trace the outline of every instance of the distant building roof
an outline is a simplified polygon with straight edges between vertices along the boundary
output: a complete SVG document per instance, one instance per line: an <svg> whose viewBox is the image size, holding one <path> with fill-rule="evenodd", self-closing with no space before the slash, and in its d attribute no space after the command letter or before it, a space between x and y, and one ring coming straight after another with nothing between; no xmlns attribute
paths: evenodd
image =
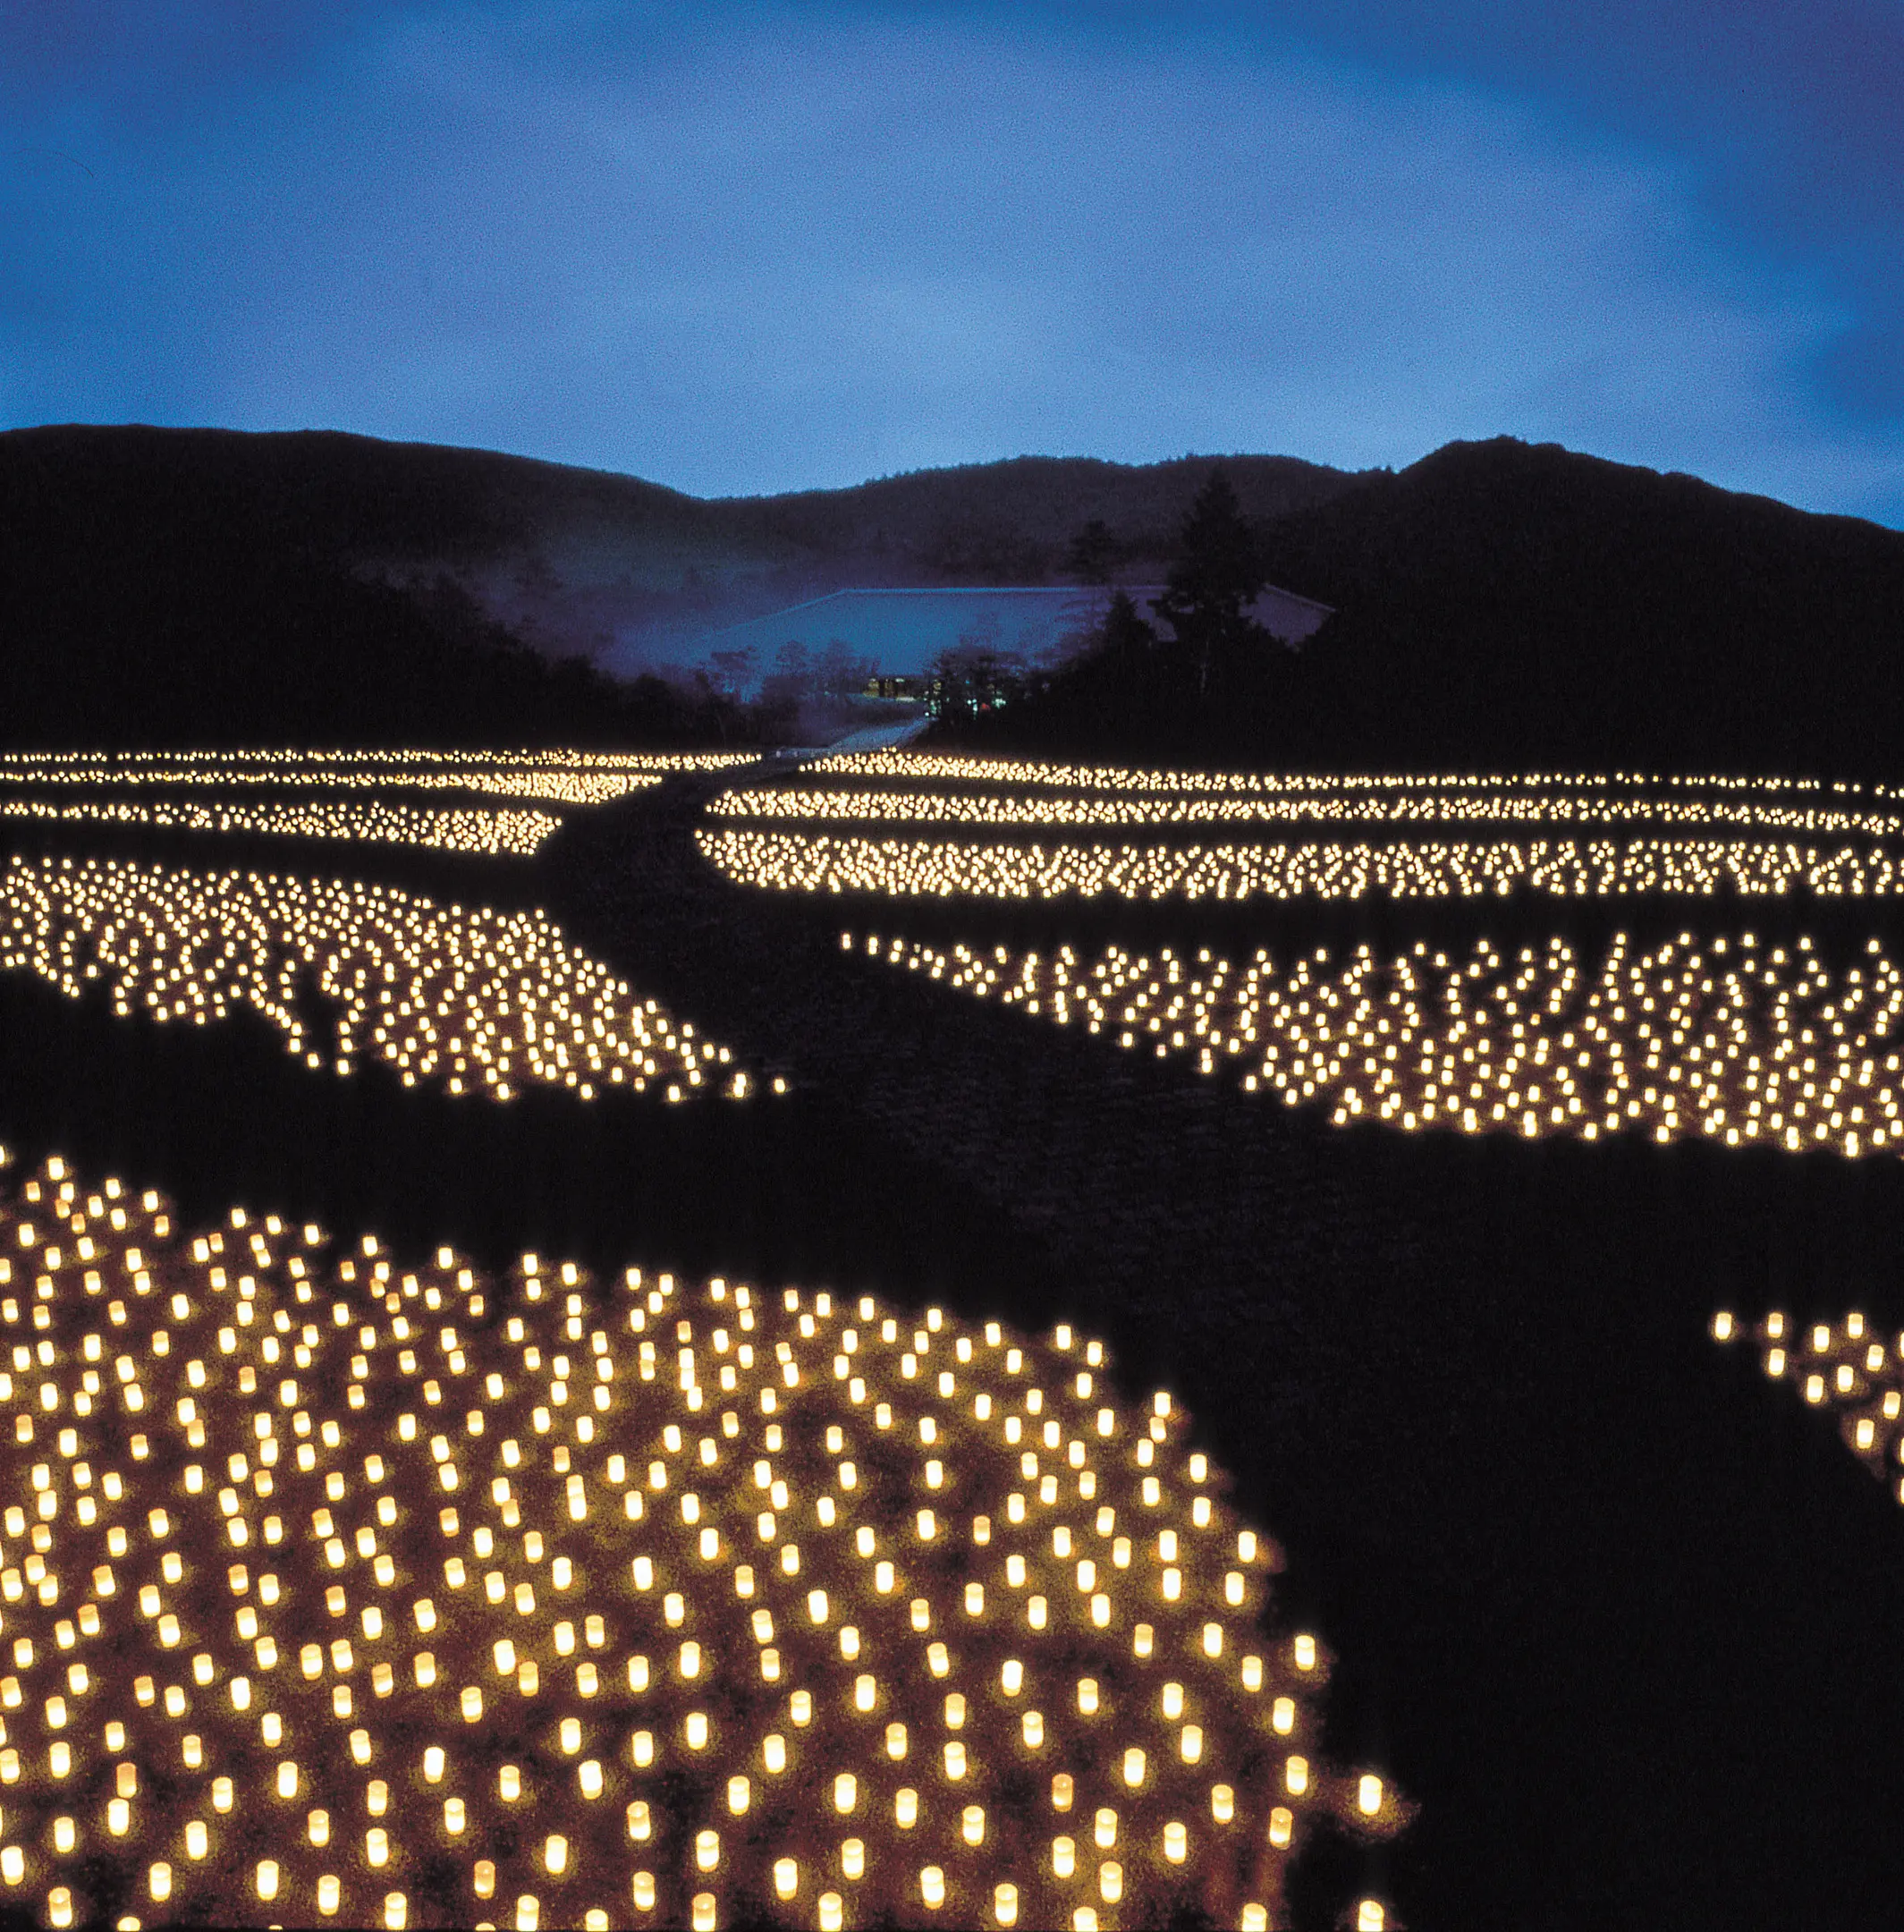
<svg viewBox="0 0 1904 1932"><path fill-rule="evenodd" d="M1333 613L1333 607L1274 586L1265 587L1250 607L1250 614L1267 632L1292 648L1300 647Z"/></svg>

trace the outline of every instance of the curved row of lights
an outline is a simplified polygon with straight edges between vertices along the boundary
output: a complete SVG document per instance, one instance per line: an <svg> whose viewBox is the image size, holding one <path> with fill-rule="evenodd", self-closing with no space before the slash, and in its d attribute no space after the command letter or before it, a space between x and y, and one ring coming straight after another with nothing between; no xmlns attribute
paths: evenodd
<svg viewBox="0 0 1904 1932"><path fill-rule="evenodd" d="M1534 773L1515 775L1231 773L1140 768L885 750L837 754L803 763L807 773L902 779L1062 787L1087 791L1292 795L1333 792L1395 792L1456 790L1486 792L1575 790L1612 792L1651 790L1904 799L1904 788L1781 777L1674 776L1638 774Z"/></svg>
<svg viewBox="0 0 1904 1932"><path fill-rule="evenodd" d="M1365 945L1335 960L1323 948L1278 965L1264 949L1240 964L1212 953L1136 955L1114 946L1087 964L1065 946L1048 955L932 946L842 932L842 948L1132 1049L1188 1059L1206 1076L1228 1072L1247 1089L1327 1106L1336 1124L1368 1118L1402 1128L1511 1132L1528 1138L1642 1133L1662 1142L1685 1137L1797 1152L1823 1148L1851 1157L1904 1146L1904 974L1873 939L1860 964L1834 975L1803 937L1790 948L1762 945L1752 934L1699 942L1689 934L1643 953L1622 936L1591 966L1563 938L1511 953L1482 938L1465 958L1416 947L1385 959Z"/></svg>
<svg viewBox="0 0 1904 1932"><path fill-rule="evenodd" d="M1714 1339L1727 1345L1747 1335L1753 1338L1766 1376L1798 1388L1807 1404L1832 1411L1846 1445L1904 1504L1904 1335L1888 1338L1873 1330L1863 1313L1852 1310L1839 1323L1798 1323L1783 1311L1773 1310L1756 1325L1745 1326L1729 1310L1720 1310L1712 1320Z"/></svg>
<svg viewBox="0 0 1904 1932"><path fill-rule="evenodd" d="M657 784L669 774L722 769L753 761L750 752L607 753L571 750L504 752L248 750L244 751L0 753L0 784L194 788L277 787L301 791L456 791L539 801L567 807L597 806ZM127 803L59 805L31 797L0 801L0 816L143 824L203 831L248 832L419 843L466 852L532 854L562 821L547 812L423 811L399 802L337 806L292 801L266 805L224 802L147 809Z"/></svg>
<svg viewBox="0 0 1904 1932"><path fill-rule="evenodd" d="M710 816L756 819L869 823L924 822L983 826L1159 826L1272 823L1495 824L1616 826L1639 824L1891 836L1904 834L1904 817L1892 813L1720 799L1608 798L1549 790L1527 796L1443 790L1396 795L1356 793L1212 798L1205 796L1101 797L960 792L751 787L727 790L708 804Z"/></svg>
<svg viewBox="0 0 1904 1932"><path fill-rule="evenodd" d="M367 1055L399 1070L405 1086L428 1082L504 1101L530 1084L562 1087L588 1101L610 1086L660 1089L671 1102L701 1089L746 1098L756 1084L723 1046L700 1037L571 944L544 913L447 905L389 886L245 871L202 871L124 860L14 857L0 873L0 970L33 971L75 998L96 983L109 992L115 1013L206 1025L243 1005L277 1027L292 1055L346 1075ZM300 1016L300 989L309 985L331 1003L335 1031L317 1041Z"/></svg>
<svg viewBox="0 0 1904 1932"><path fill-rule="evenodd" d="M424 809L380 801L343 804L307 802L138 803L128 801L58 801L36 798L0 800L0 818L41 821L127 825L200 832L300 837L411 845L489 856L532 856L562 825L560 817L537 809Z"/></svg>
<svg viewBox="0 0 1904 1932"><path fill-rule="evenodd" d="M81 1180L53 1159L0 1208L0 1895L63 1928L91 1919L625 1926L1114 1925L1282 1923L1285 1872L1321 1820L1380 1837L1405 1811L1379 1775L1335 1770L1320 1751L1321 1644L1264 1623L1274 1552L1236 1513L1167 1393L1133 1410L1116 1396L1103 1348L1061 1326L1049 1339L815 1292L587 1272L527 1254L506 1279L487 1279L446 1249L411 1269L368 1234L350 1248L244 1210L188 1241L160 1196ZM1384 1904L1364 1898L1355 1924L1381 1932Z"/></svg>
<svg viewBox="0 0 1904 1932"><path fill-rule="evenodd" d="M1418 843L1333 840L1321 843L1202 845L1022 844L723 829L695 833L702 854L736 883L781 891L1028 901L1109 896L1138 902L1176 898L1224 902L1502 897L1521 889L1569 899L1645 894L1781 896L1803 890L1822 896L1893 896L1904 891L1904 856L1870 846L1828 849L1787 842L1703 839L1429 841Z"/></svg>
<svg viewBox="0 0 1904 1932"><path fill-rule="evenodd" d="M754 753L721 751L686 753L609 752L564 749L483 751L410 750L366 750L279 749L246 750L0 752L0 778L21 776L80 778L109 775L133 780L175 768L233 778L241 772L270 773L277 781L361 772L406 783L409 774L454 773L478 779L509 773L676 773L722 769L754 761Z"/></svg>
<svg viewBox="0 0 1904 1932"><path fill-rule="evenodd" d="M15 775L0 772L0 777L19 784L139 787L165 786L216 789L251 786L293 787L299 791L405 790L471 792L504 797L528 797L573 807L609 802L662 783L661 775L649 773L571 772L563 770L405 771L326 769L301 775L266 767L206 768L185 767L156 767L122 773L117 771Z"/></svg>

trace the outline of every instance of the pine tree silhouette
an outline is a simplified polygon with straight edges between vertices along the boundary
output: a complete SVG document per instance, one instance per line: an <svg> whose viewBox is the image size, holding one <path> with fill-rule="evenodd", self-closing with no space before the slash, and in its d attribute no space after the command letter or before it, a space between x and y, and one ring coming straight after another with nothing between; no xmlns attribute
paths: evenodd
<svg viewBox="0 0 1904 1932"><path fill-rule="evenodd" d="M1169 572L1165 592L1153 606L1172 625L1177 641L1196 665L1198 699L1207 696L1212 661L1241 644L1261 639L1260 627L1244 614L1265 586L1266 575L1254 534L1242 517L1236 495L1223 469L1214 470L1196 499L1180 536L1177 561Z"/></svg>

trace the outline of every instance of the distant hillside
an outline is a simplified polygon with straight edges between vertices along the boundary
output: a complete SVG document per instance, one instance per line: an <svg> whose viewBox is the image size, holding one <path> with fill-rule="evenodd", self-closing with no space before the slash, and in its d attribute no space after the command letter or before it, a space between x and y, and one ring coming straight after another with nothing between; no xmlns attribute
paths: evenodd
<svg viewBox="0 0 1904 1932"><path fill-rule="evenodd" d="M815 560L852 560L864 584L1039 584L1062 576L1070 539L1086 521L1100 520L1121 551L1121 569L1127 574L1166 559L1189 504L1218 462L1228 470L1246 514L1266 521L1330 499L1356 480L1350 474L1284 456L1188 457L1146 466L1128 466L1093 459L1032 457L910 473L840 490L717 501L708 505L731 528L757 532L759 540L803 551Z"/></svg>
<svg viewBox="0 0 1904 1932"><path fill-rule="evenodd" d="M477 611L547 658L586 657L623 674L700 655L707 631L837 589L853 585L1045 581L1062 572L1070 536L1092 517L1105 522L1127 571L1154 565L1214 459L1193 458L1147 467L1037 458L891 478L849 489L707 502L628 477L485 452L393 443L329 432L268 433L56 426L0 434L1 593L10 629L77 608L45 580L68 565L78 580L104 575L89 607L113 610L149 638L218 584L239 585L264 566L415 591L444 580L468 596ZM1282 457L1228 459L1246 508L1265 518L1322 501L1354 480L1345 473ZM254 648L281 658L284 635L265 623Z"/></svg>
<svg viewBox="0 0 1904 1932"><path fill-rule="evenodd" d="M1904 774L1904 533L1546 446L1503 439L1449 445L1397 474L1367 478L1324 503L1265 523L1260 531L1269 577L1338 607L1300 657L1272 649L1219 667L1206 703L1197 706L1168 648L1086 663L1049 693L990 730L990 741L1028 748L1312 766L1790 770L1896 779Z"/></svg>
<svg viewBox="0 0 1904 1932"><path fill-rule="evenodd" d="M0 741L10 745L237 743L682 742L718 737L738 726L732 708L695 701L659 682L615 685L583 662L552 663L526 648L460 588L453 572L492 552L513 526L508 462L327 436L264 437L201 431L58 428L0 434ZM411 587L401 590L358 570L360 558L398 555L416 565ZM657 528L673 513L670 494L630 482L627 495L647 491Z"/></svg>
<svg viewBox="0 0 1904 1932"><path fill-rule="evenodd" d="M890 478L845 490L704 502L638 479L496 454L326 434L55 428L0 433L0 737L15 743L578 737L663 742L770 728L679 685L616 683L597 675L700 657L708 630L842 586L1062 580L1070 537L1091 518L1107 525L1120 575L1156 580L1212 457L1141 467L1043 457ZM1450 445L1401 472L1350 475L1281 457L1222 460L1263 540L1269 580L1338 608L1300 657L1274 650L1218 667L1204 706L1194 705L1166 648L1136 661L1089 663L1002 728L1025 745L1252 762L1697 767L1897 775L1904 765L1904 534L1506 438Z"/></svg>

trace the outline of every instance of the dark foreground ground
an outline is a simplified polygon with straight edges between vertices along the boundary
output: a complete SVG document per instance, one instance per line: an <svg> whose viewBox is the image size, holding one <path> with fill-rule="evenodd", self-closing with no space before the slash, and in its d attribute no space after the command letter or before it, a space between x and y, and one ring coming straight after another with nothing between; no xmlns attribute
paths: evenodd
<svg viewBox="0 0 1904 1932"><path fill-rule="evenodd" d="M487 898L537 900L645 990L796 1084L786 1099L668 1108L625 1096L591 1107L536 1097L506 1110L408 1093L375 1070L345 1082L293 1067L262 1026L190 1031L118 1023L12 977L0 980L0 1135L31 1158L53 1148L175 1191L190 1219L239 1200L498 1259L522 1248L882 1292L1037 1323L1065 1314L1110 1339L1130 1392L1170 1385L1289 1559L1282 1595L1339 1653L1330 1706L1334 1753L1383 1767L1422 1806L1416 1826L1385 1852L1323 1848L1298 1887L1303 1926L1324 1927L1358 1885L1380 1889L1414 1928L1868 1927L1894 1923L1904 1890L1904 1514L1814 1414L1705 1333L1715 1305L1904 1321L1904 1171L1892 1162L1349 1131L841 954L841 927L928 936L927 914L744 894L703 868L688 843L698 783L578 819L536 869L497 869ZM351 859L308 847L275 856L282 869L337 870ZM929 933L987 931L939 913Z"/></svg>

